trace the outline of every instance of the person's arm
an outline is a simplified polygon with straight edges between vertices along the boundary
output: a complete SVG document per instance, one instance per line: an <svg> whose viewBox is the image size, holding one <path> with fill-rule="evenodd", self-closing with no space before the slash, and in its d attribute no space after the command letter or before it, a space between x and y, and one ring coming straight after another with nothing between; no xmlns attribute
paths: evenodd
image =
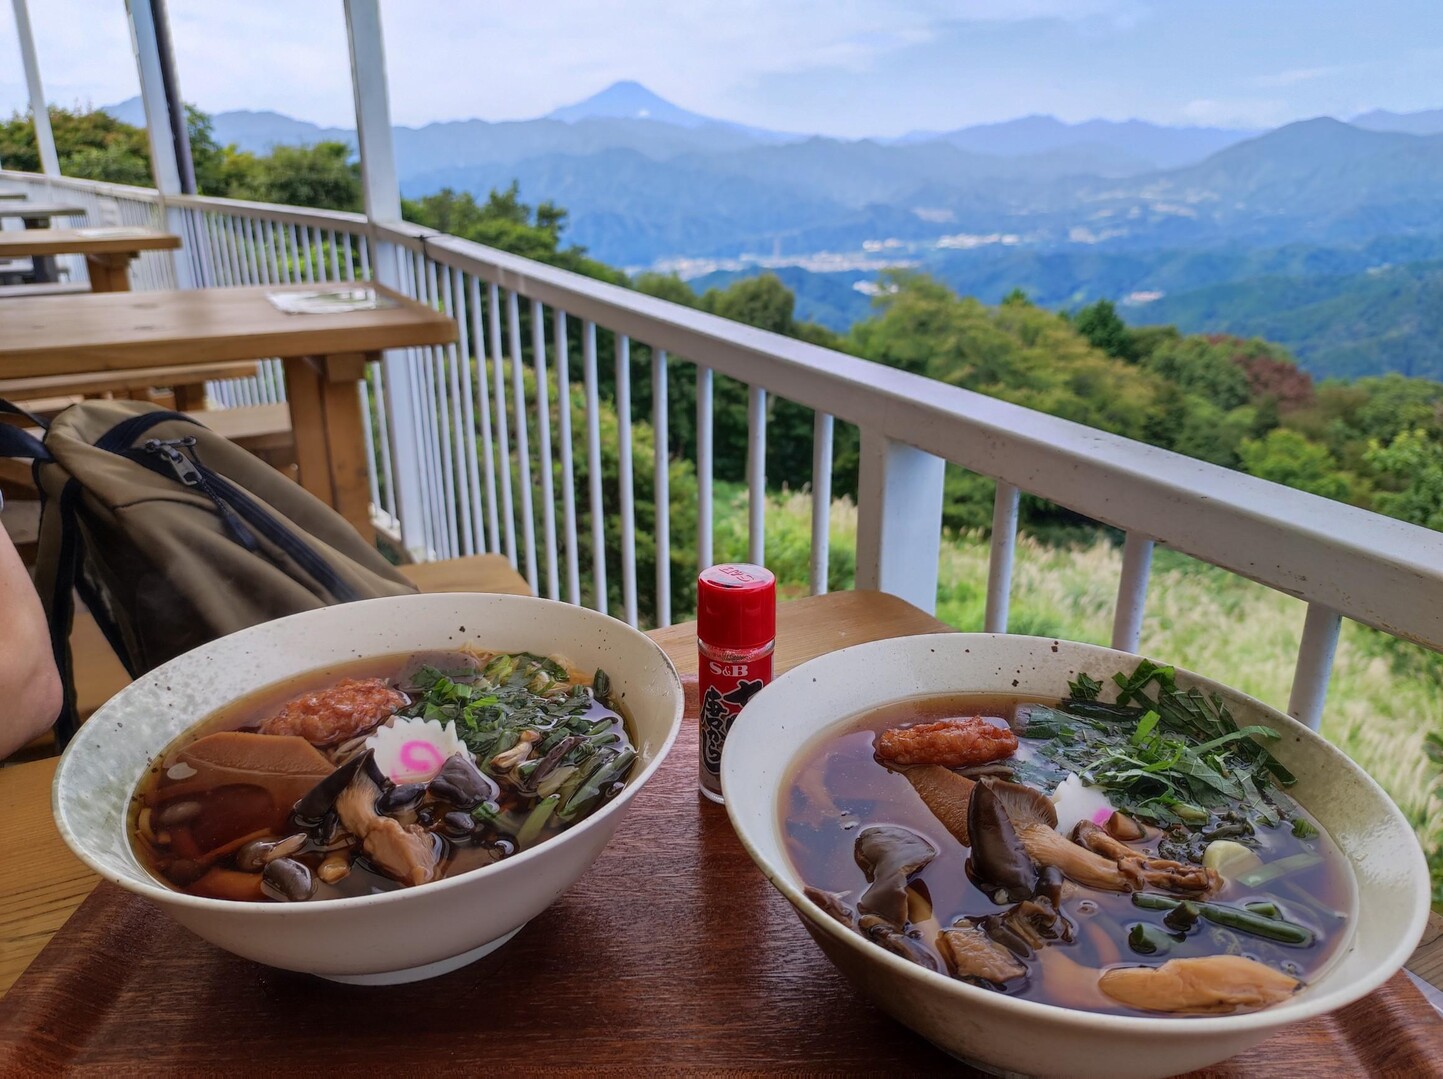
<svg viewBox="0 0 1443 1079"><path fill-rule="evenodd" d="M0 759L10 755L49 728L55 721L62 706L62 690L53 658L45 615L29 576L4 526L0 523Z"/></svg>

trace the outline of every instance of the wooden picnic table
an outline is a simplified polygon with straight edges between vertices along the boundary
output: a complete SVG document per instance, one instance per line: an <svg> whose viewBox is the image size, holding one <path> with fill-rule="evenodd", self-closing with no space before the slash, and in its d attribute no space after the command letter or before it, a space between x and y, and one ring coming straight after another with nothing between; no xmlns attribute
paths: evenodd
<svg viewBox="0 0 1443 1079"><path fill-rule="evenodd" d="M0 225L4 218L20 218L24 231L49 229L52 217L84 217L87 211L82 207L65 203L32 202L22 196L20 200L0 201ZM37 284L53 283L58 279L53 256L42 255L33 258L33 271ZM4 230L0 230L0 235L4 235Z"/></svg>
<svg viewBox="0 0 1443 1079"><path fill-rule="evenodd" d="M115 227L102 226L71 228L28 228L24 230L0 230L0 258L29 257L35 261L37 281L41 279L40 262L57 255L80 254L86 257L92 292L129 291L129 263L143 251L179 249L181 242L178 236L155 229L123 226Z"/></svg>
<svg viewBox="0 0 1443 1079"><path fill-rule="evenodd" d="M595 867L497 954L434 982L372 990L336 985L242 961L190 936L145 902L104 885L50 949L36 955L97 882L59 840L49 809L52 760L0 770L0 864L25 867L0 877L0 989L35 962L0 1004L0 1058L40 1068L49 1060L70 1068L180 1074L202 1062L225 1073L284 1068L302 1072L372 1066L402 1045L414 1070L467 1073L479 1070L538 1072L816 1071L913 1074L961 1067L897 1025L845 985L741 847L722 808L697 797L695 719L690 719L672 751ZM1411 1066L1438 1044L1426 1004L1401 977L1336 1016L1293 1028L1207 1073L1211 1076L1366 1073ZM778 612L776 671L851 644L948 628L895 597L869 592L843 592L782 603ZM651 632L688 682L688 715L695 717L695 622ZM467 1012L437 1005L437 1000L484 1001ZM336 1027L330 1016L360 1012L366 1021Z"/></svg>
<svg viewBox="0 0 1443 1079"><path fill-rule="evenodd" d="M302 485L346 517L363 535L372 536L366 463L369 447L364 439L358 385L367 365L385 349L451 343L458 333L454 322L439 312L377 285L372 287L393 305L377 309L318 314L286 314L266 299L271 293L316 291L315 285L160 291L94 293L51 297L42 302L0 301L0 378L94 373L277 357L284 359L287 395Z"/></svg>

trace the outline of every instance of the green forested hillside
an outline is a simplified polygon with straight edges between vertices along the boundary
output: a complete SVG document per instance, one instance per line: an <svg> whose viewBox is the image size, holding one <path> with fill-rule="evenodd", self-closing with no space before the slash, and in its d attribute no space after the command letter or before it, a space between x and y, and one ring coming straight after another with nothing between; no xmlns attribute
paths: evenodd
<svg viewBox="0 0 1443 1079"><path fill-rule="evenodd" d="M1320 377L1353 378L1393 371L1412 376L1443 379L1443 260L1374 267L1359 273L1311 276L1270 275L1210 286L1167 296L1136 310L1138 318L1150 322L1175 324L1182 328L1263 337L1289 346L1309 370Z"/></svg>

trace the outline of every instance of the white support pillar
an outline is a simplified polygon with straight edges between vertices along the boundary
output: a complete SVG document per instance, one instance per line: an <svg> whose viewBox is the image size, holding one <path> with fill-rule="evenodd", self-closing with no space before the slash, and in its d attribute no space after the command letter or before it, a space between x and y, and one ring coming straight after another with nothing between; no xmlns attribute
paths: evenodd
<svg viewBox="0 0 1443 1079"><path fill-rule="evenodd" d="M1341 626L1341 615L1317 603L1310 603L1307 608L1288 710L1291 716L1315 731L1319 729L1323 713Z"/></svg>
<svg viewBox="0 0 1443 1079"><path fill-rule="evenodd" d="M153 179L160 195L167 230L177 235L185 235L184 209L164 204L167 197L181 194L182 190L174 140L170 107L165 86L157 25L157 11L149 0L127 0L126 5L146 121ZM182 288L196 287L197 283L192 261L182 249L172 252L176 284Z"/></svg>
<svg viewBox="0 0 1443 1079"><path fill-rule="evenodd" d="M945 462L939 458L866 429L862 431L859 485L856 587L892 593L931 614L936 609Z"/></svg>
<svg viewBox="0 0 1443 1079"><path fill-rule="evenodd" d="M372 225L401 222L402 218L392 139L384 47L378 0L344 0L365 213ZM412 557L420 560L428 557L422 502L424 496L418 407L405 350L386 350L382 358L396 512L399 519L402 542ZM372 230L375 281L394 288L401 285L400 261L405 250L382 239Z"/></svg>
<svg viewBox="0 0 1443 1079"><path fill-rule="evenodd" d="M33 117L33 122L40 162L43 174L58 178L61 174L46 102L28 13L27 0L12 0L18 40Z"/></svg>

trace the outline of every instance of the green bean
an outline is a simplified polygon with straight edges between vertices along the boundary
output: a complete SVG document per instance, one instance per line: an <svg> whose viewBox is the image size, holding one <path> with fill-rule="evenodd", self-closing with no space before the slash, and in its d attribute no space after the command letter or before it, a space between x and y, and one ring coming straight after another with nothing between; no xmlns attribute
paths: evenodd
<svg viewBox="0 0 1443 1079"><path fill-rule="evenodd" d="M527 817L516 837L518 850L525 850L538 840L545 826L560 800L559 794L554 794L539 802Z"/></svg>
<svg viewBox="0 0 1443 1079"><path fill-rule="evenodd" d="M1129 928L1128 943L1131 950L1142 955L1164 955L1170 951L1174 940L1172 936L1154 925L1146 923L1135 923Z"/></svg>
<svg viewBox="0 0 1443 1079"><path fill-rule="evenodd" d="M1199 920L1202 914L1201 908L1193 902L1186 901L1178 904L1164 915L1163 922L1166 927L1177 932L1185 932L1193 928Z"/></svg>
<svg viewBox="0 0 1443 1079"><path fill-rule="evenodd" d="M1189 905L1195 906L1200 915L1211 922L1285 944L1303 946L1313 943L1314 933L1306 927L1280 919L1265 917L1249 910L1213 903L1192 903L1188 901ZM1146 909L1171 911L1184 905L1184 901L1150 893L1134 893L1132 899L1134 905Z"/></svg>
<svg viewBox="0 0 1443 1079"><path fill-rule="evenodd" d="M1278 878L1309 867L1322 861L1322 855L1314 852L1301 852L1266 864L1257 869L1241 875L1237 878L1239 883L1247 887L1255 887Z"/></svg>
<svg viewBox="0 0 1443 1079"><path fill-rule="evenodd" d="M1244 904L1244 908L1253 913L1265 918L1281 919L1282 916L1276 904L1270 901L1252 901Z"/></svg>

